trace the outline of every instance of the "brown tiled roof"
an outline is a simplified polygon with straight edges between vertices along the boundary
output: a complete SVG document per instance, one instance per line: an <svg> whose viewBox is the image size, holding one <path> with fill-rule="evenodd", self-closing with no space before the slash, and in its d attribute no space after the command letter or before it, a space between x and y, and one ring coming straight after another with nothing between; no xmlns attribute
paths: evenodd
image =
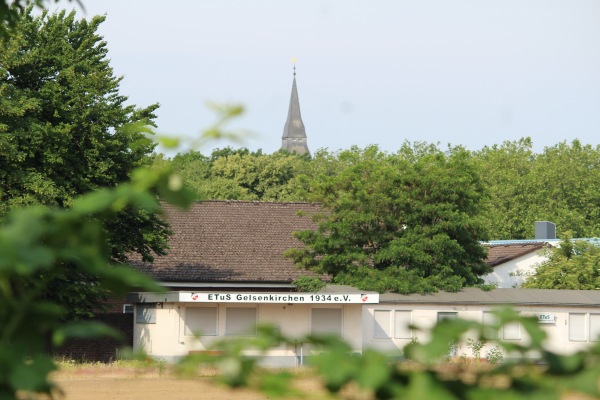
<svg viewBox="0 0 600 400"><path fill-rule="evenodd" d="M519 243L503 244L485 245L488 249L488 255L485 262L492 267L496 266L515 259L522 256L541 249L548 246L546 243L535 243Z"/></svg>
<svg viewBox="0 0 600 400"><path fill-rule="evenodd" d="M298 269L291 261L283 256L283 252L290 248L301 247L301 243L291 235L293 231L317 228L311 217L321 210L319 205L306 203L286 203L235 201L206 201L194 204L189 210L184 211L169 205L164 206L167 221L170 223L173 234L169 241L170 248L167 256L156 257L153 264L134 262L134 266L160 282L213 282L288 283L302 275L310 275L306 271Z"/></svg>

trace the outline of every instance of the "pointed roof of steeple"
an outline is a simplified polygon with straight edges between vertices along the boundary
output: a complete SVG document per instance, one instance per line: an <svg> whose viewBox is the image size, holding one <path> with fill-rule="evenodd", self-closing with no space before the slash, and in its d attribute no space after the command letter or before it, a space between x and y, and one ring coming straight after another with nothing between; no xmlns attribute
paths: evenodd
<svg viewBox="0 0 600 400"><path fill-rule="evenodd" d="M282 139L282 145L281 149L291 153L304 154L311 155L307 145L307 139L304 125L301 117L299 101L296 83L296 68L294 64L294 75L291 95L287 119L284 128Z"/></svg>
<svg viewBox="0 0 600 400"><path fill-rule="evenodd" d="M295 65L294 67L294 75L291 95L287 119L284 128L283 134L282 138L306 138L306 134L304 125L301 118L300 108L298 95L296 83L296 78Z"/></svg>

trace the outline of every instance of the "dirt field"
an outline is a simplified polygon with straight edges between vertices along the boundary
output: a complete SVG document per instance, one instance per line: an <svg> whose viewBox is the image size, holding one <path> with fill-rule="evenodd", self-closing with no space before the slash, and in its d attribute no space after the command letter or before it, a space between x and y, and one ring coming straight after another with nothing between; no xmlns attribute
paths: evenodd
<svg viewBox="0 0 600 400"><path fill-rule="evenodd" d="M249 389L233 389L220 385L210 376L187 379L179 378L170 372L146 371L124 368L78 368L71 369L67 368L53 375L52 379L58 386L63 393L57 393L57 399L72 400L146 400L160 399L177 400L200 399L229 400L237 399L250 400L264 400L270 397ZM317 378L301 377L295 382L298 387L307 394L303 399L310 399L329 400L334 399L323 391ZM365 397L350 394L342 398L353 399L364 399Z"/></svg>
<svg viewBox="0 0 600 400"><path fill-rule="evenodd" d="M62 391L56 393L55 399L72 400L152 400L156 399L179 400L202 400L206 399L223 400L264 400L272 398L253 390L247 389L232 389L219 385L209 372L190 379L184 379L179 377L171 371L154 368L124 367L99 364L89 366L63 367L59 372L52 374L52 379ZM319 380L306 371L295 370L295 387L301 390L306 396L287 399L331 400L335 399L358 400L371 400L372 397L355 389L346 390L338 397L329 396L322 388ZM566 400L586 400L590 397L579 395L568 395L563 397ZM49 400L46 396L36 397L36 400ZM25 394L18 398L29 399Z"/></svg>
<svg viewBox="0 0 600 400"><path fill-rule="evenodd" d="M193 380L185 380L170 378L131 377L127 378L67 378L61 377L55 380L64 392L66 400L108 400L112 399L119 400L136 400L167 399L171 400L204 399L226 400L237 399L260 400L269 398L248 390L234 390L222 387L210 382L208 378L204 378Z"/></svg>

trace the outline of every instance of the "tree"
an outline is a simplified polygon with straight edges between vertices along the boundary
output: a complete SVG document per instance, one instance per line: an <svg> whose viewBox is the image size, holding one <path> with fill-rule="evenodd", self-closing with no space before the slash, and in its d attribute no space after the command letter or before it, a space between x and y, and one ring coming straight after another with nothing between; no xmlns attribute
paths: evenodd
<svg viewBox="0 0 600 400"><path fill-rule="evenodd" d="M561 232L571 231L575 237L594 237L600 235L600 194L597 183L600 179L600 146L583 145L578 139L569 144L565 142L545 148L542 153L536 154L531 150L533 145L529 137L512 142L505 142L499 146L486 147L474 154L482 170L482 178L490 193L489 197L485 199L483 217L493 239L526 239L534 236L534 221L546 220L555 222Z"/></svg>
<svg viewBox="0 0 600 400"><path fill-rule="evenodd" d="M70 207L76 197L83 193L127 181L135 168L146 164L155 145L147 136L157 105L139 109L125 103L127 98L119 93L120 78L115 77L108 61L106 44L96 32L105 17L77 20L74 12L50 15L45 12L36 17L30 8L20 13L13 32L0 55L0 218L15 208L40 204L61 208ZM123 261L133 252L150 261L154 253L164 254L169 228L156 214L134 208L127 208L102 221L108 236L107 252L112 259ZM73 276L63 275L55 281L66 301L70 301L76 314L86 315L98 295L93 288L94 277L73 272Z"/></svg>
<svg viewBox="0 0 600 400"><path fill-rule="evenodd" d="M42 8L45 0L0 0L0 42L9 38L15 27L19 18L19 13L25 9L30 4L35 4L37 7Z"/></svg>
<svg viewBox="0 0 600 400"><path fill-rule="evenodd" d="M412 147L406 142L398 154L386 154L373 145L363 150L355 148L336 154L337 174L328 170L308 181L308 191L313 193L311 200L322 203L325 211L318 218L319 226L317 231L302 231L295 234L306 246L301 249L292 249L285 254L302 267L330 275L335 283L354 285L363 289L392 290L405 293L417 291L457 290L464 286L480 283L479 276L487 272L488 268L484 262L486 253L478 241L485 238L485 232L478 218L479 207L485 191L474 163L468 152L461 148L453 148L444 153L433 146L418 144ZM315 156L330 158L327 154L322 153Z"/></svg>
<svg viewBox="0 0 600 400"><path fill-rule="evenodd" d="M569 237L561 241L560 247L554 248L547 250L548 259L537 267L534 274L526 279L521 287L528 288L553 289L586 290L596 290L600 289L600 247L596 244L581 240L572 241Z"/></svg>
<svg viewBox="0 0 600 400"><path fill-rule="evenodd" d="M490 195L482 200L482 207L486 210L481 215L492 239L523 239L533 237L534 221L542 218L536 215L538 208L535 199L535 193L532 189L534 176L532 172L535 160L535 155L532 150L533 143L530 138L524 138L517 141L506 141L500 145L487 146L473 154L481 169L482 179Z"/></svg>
<svg viewBox="0 0 600 400"><path fill-rule="evenodd" d="M201 153L194 151L184 154L179 154L169 161L157 157L154 161L157 165L170 162L173 169L179 172L190 187L195 189L201 198L231 200L293 201L298 201L303 199L296 181L296 177L307 170L310 159L304 156L282 152L276 152L270 155L263 154L261 150L250 152L247 148L233 149L229 147L214 150L210 157L205 157Z"/></svg>
<svg viewBox="0 0 600 400"><path fill-rule="evenodd" d="M535 178L532 182L532 193L536 195L537 220L546 220L555 222L562 233L570 231L573 237L594 237L600 235L600 191L598 185L600 178L600 146L583 145L579 140L574 140L570 143L562 142L550 147L546 147L542 153L538 155L532 173Z"/></svg>
<svg viewBox="0 0 600 400"><path fill-rule="evenodd" d="M175 204L186 205L193 199L186 189L172 182L181 182L167 170L159 171L138 169L132 182L112 188L98 190L75 199L72 207L60 209L45 206L27 207L10 211L0 227L0 333L0 399L28 398L26 392L52 393L53 383L48 380L48 374L57 367L47 352L49 339L55 346L72 337L86 338L118 334L106 326L88 321L65 323L64 318L68 314L70 305L59 298L47 295L52 289L57 277L72 276L94 276L96 285L101 289L122 295L133 290L160 291L164 289L142 274L111 259L107 250L107 233L102 222L116 212L128 208L143 209L150 213L159 211L159 204L155 193Z"/></svg>

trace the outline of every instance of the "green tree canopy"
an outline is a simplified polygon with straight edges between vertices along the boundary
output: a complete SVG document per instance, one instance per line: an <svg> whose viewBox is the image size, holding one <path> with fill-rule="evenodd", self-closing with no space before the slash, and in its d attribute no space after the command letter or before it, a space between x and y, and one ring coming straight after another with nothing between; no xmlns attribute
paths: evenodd
<svg viewBox="0 0 600 400"><path fill-rule="evenodd" d="M474 154L481 168L483 180L491 195L483 202L483 218L492 238L497 239L523 239L532 238L534 234L534 222L543 220L555 222L559 232L571 231L575 237L594 237L600 235L600 192L597 184L600 180L600 146L585 145L576 139L570 143L562 142L554 146L544 148L543 152L535 154L532 150L533 143L528 137L520 140L484 148Z"/></svg>
<svg viewBox="0 0 600 400"><path fill-rule="evenodd" d="M581 240L572 241L568 238L561 241L560 247L548 249L547 252L548 260L540 264L533 275L527 278L521 287L528 288L551 289L586 290L595 290L600 289L600 247L596 244Z"/></svg>
<svg viewBox="0 0 600 400"><path fill-rule="evenodd" d="M40 204L61 208L70 207L78 195L104 187L111 187L128 180L133 169L149 162L148 155L154 150L154 144L146 135L152 122L157 104L142 109L126 104L127 98L119 93L120 78L115 77L107 56L106 43L96 32L105 17L77 20L74 12L33 16L30 8L20 13L13 32L0 53L0 218L12 209ZM149 261L154 253L163 254L169 229L156 214L133 208L128 208L104 220L109 244L107 250L112 259L123 261L134 251ZM95 296L85 297L92 285L81 287L76 284L94 278L75 274L57 277L56 287L62 287L61 294L74 303L74 308L81 307L89 301L93 304Z"/></svg>
<svg viewBox="0 0 600 400"><path fill-rule="evenodd" d="M532 191L532 171L535 161L535 155L532 149L533 143L528 137L514 142L506 141L500 145L487 146L475 153L482 175L482 179L490 195L482 200L482 207L485 211L481 214L492 239L520 239L533 237L534 222L542 217L536 217L535 195Z"/></svg>
<svg viewBox="0 0 600 400"><path fill-rule="evenodd" d="M173 169L179 172L190 187L195 189L201 198L228 200L294 201L304 200L295 177L306 172L310 161L309 157L283 152L276 152L270 155L263 154L261 150L250 152L247 148L233 149L229 147L222 149L215 149L209 158L195 151L184 154L179 154L171 160L167 160L163 157L156 157L154 161L157 166L170 162Z"/></svg>
<svg viewBox="0 0 600 400"><path fill-rule="evenodd" d="M600 188L598 184L600 180L600 146L583 145L579 140L574 140L570 143L562 142L550 147L546 147L542 153L537 156L532 174L533 178L531 192L536 195L537 220L554 221L562 233L569 231L573 237L593 237L600 236Z"/></svg>
<svg viewBox="0 0 600 400"><path fill-rule="evenodd" d="M312 200L323 204L325 212L319 216L319 230L297 232L297 237L305 244L305 248L291 250L286 254L302 267L331 275L335 283L350 284L366 289L391 290L402 292L427 291L436 289L457 290L463 286L480 283L479 275L486 273L488 268L484 261L486 253L478 241L485 238L485 231L478 217L481 200L485 193L478 171L469 153L461 148L453 148L444 153L434 146L405 144L397 154L388 154L373 146L363 150L356 148L331 155L323 151L315 154L315 163L320 164L319 158L335 159L336 168L325 169L311 179L306 178L307 191Z"/></svg>

